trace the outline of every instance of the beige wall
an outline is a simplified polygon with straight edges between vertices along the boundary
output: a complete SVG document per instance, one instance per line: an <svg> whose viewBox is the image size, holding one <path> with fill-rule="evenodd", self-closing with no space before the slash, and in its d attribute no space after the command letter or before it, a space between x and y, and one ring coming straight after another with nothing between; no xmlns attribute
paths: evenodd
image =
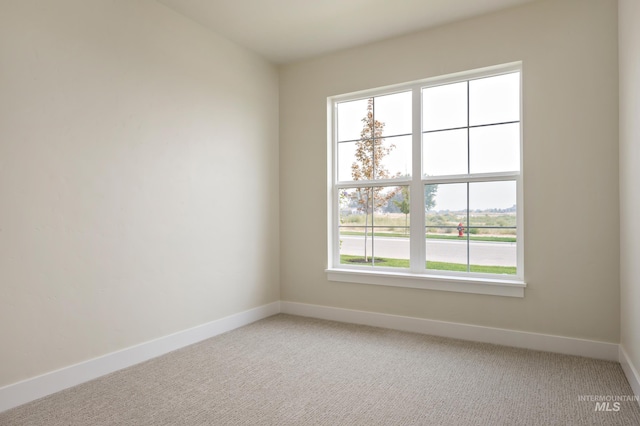
<svg viewBox="0 0 640 426"><path fill-rule="evenodd" d="M640 370L640 224L639 220L640 214L640 44L640 3L636 0L619 0L620 71L620 215L621 317L621 344L638 372Z"/></svg>
<svg viewBox="0 0 640 426"><path fill-rule="evenodd" d="M617 1L611 0L555 0L538 2L430 30L281 67L280 86L281 300L340 307L574 337L617 343L619 338L619 255ZM332 282L326 280L326 100L328 96L519 60L523 60L525 211L524 221L526 294L524 299Z"/></svg>
<svg viewBox="0 0 640 426"><path fill-rule="evenodd" d="M638 157L638 78L638 32L633 19L639 14L636 0L621 0L621 150L618 158L617 10L615 0L548 0L279 68L280 94L277 69L256 56L218 37L152 1L10 0L0 2L0 387L279 299L614 342L619 342L620 291L617 283L622 280L622 342L636 366L640 365L640 296L636 216L640 208L637 167L631 162ZM330 282L326 281L326 97L333 95L518 60L524 61L525 209L526 297L522 299ZM280 157L278 153L278 95L280 99Z"/></svg>
<svg viewBox="0 0 640 426"><path fill-rule="evenodd" d="M5 0L0 3L0 387L24 379L207 322L279 299L278 254L278 70L257 56L218 37L152 1L104 0Z"/></svg>

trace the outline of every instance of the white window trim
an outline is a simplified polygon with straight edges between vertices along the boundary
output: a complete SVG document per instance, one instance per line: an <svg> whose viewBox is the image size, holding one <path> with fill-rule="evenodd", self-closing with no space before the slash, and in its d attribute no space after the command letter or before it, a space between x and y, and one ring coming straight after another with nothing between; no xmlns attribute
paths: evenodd
<svg viewBox="0 0 640 426"><path fill-rule="evenodd" d="M334 105L341 101L372 97L402 91L419 91L419 95L413 95L413 137L422 137L421 118L421 92L424 87L520 71L522 91L522 62L516 62L479 69L407 83L331 97L327 99L327 133L328 137L327 162L329 166L327 199L328 213L328 266L326 270L328 281L335 281L469 293L516 297L523 297L526 284L524 280L523 197L523 138L522 95L520 101L520 171L515 173L494 173L483 175L472 175L448 176L444 178L422 178L422 163L421 143L413 143L412 179L396 179L364 183L360 181L337 182L337 151L335 143L336 123L337 119ZM422 186L429 181L445 183L482 181L488 177L492 180L515 180L517 188L517 276L474 273L454 274L450 272L430 271L424 273L424 260L426 256L426 244L418 238L410 238L411 264L410 269L404 269L349 265L340 264L339 241L339 213L335 205L337 198L337 190L344 187L363 186L377 186L384 183L396 185L409 185L412 196L411 213L413 217L423 217L424 193ZM423 232L424 220L412 220L410 226L410 235L417 235ZM420 175L420 179L413 178Z"/></svg>
<svg viewBox="0 0 640 426"><path fill-rule="evenodd" d="M360 270L332 268L326 270L328 280L332 281L400 287L447 291L513 297L524 297L525 283L518 280L503 280L445 275L440 276L436 275L415 274L379 269Z"/></svg>

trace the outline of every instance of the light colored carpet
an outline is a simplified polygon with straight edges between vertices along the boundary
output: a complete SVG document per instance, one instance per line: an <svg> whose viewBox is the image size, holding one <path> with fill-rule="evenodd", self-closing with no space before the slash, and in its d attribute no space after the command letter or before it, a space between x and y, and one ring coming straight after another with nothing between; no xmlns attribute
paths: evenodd
<svg viewBox="0 0 640 426"><path fill-rule="evenodd" d="M636 402L622 402L619 411L601 412L595 410L596 402L578 400L581 395L616 396L633 394L618 363L518 349L285 315L277 315L186 348L5 412L0 414L0 425L393 425L640 425L640 409Z"/></svg>

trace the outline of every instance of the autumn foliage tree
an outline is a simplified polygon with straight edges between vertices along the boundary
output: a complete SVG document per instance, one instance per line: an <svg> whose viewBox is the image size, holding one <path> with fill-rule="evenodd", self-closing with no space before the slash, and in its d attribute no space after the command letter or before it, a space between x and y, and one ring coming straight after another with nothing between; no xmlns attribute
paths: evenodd
<svg viewBox="0 0 640 426"><path fill-rule="evenodd" d="M382 161L395 147L395 144L384 145L383 131L385 124L375 119L374 114L374 98L368 99L366 116L362 119L363 127L360 133L360 139L356 141L355 160L352 164L351 169L353 181L369 181L392 178ZM352 193L352 197L357 201L357 207L365 216L364 249L364 262L368 262L367 246L369 218L375 210L384 206L396 195L397 189L388 190L384 187L359 187Z"/></svg>

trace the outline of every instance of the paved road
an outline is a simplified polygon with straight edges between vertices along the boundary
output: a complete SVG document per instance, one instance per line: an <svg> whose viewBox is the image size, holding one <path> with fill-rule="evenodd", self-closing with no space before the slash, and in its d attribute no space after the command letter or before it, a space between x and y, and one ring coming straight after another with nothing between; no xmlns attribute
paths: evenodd
<svg viewBox="0 0 640 426"><path fill-rule="evenodd" d="M516 243L471 241L469 249L470 264L479 265L516 266ZM427 259L436 261L466 264L467 249L466 241L427 239ZM409 259L409 238L380 237L375 236L375 256L404 259ZM342 236L341 254L354 255L363 255L364 247L364 237L358 236ZM367 245L367 252L371 255L372 239L368 236Z"/></svg>

